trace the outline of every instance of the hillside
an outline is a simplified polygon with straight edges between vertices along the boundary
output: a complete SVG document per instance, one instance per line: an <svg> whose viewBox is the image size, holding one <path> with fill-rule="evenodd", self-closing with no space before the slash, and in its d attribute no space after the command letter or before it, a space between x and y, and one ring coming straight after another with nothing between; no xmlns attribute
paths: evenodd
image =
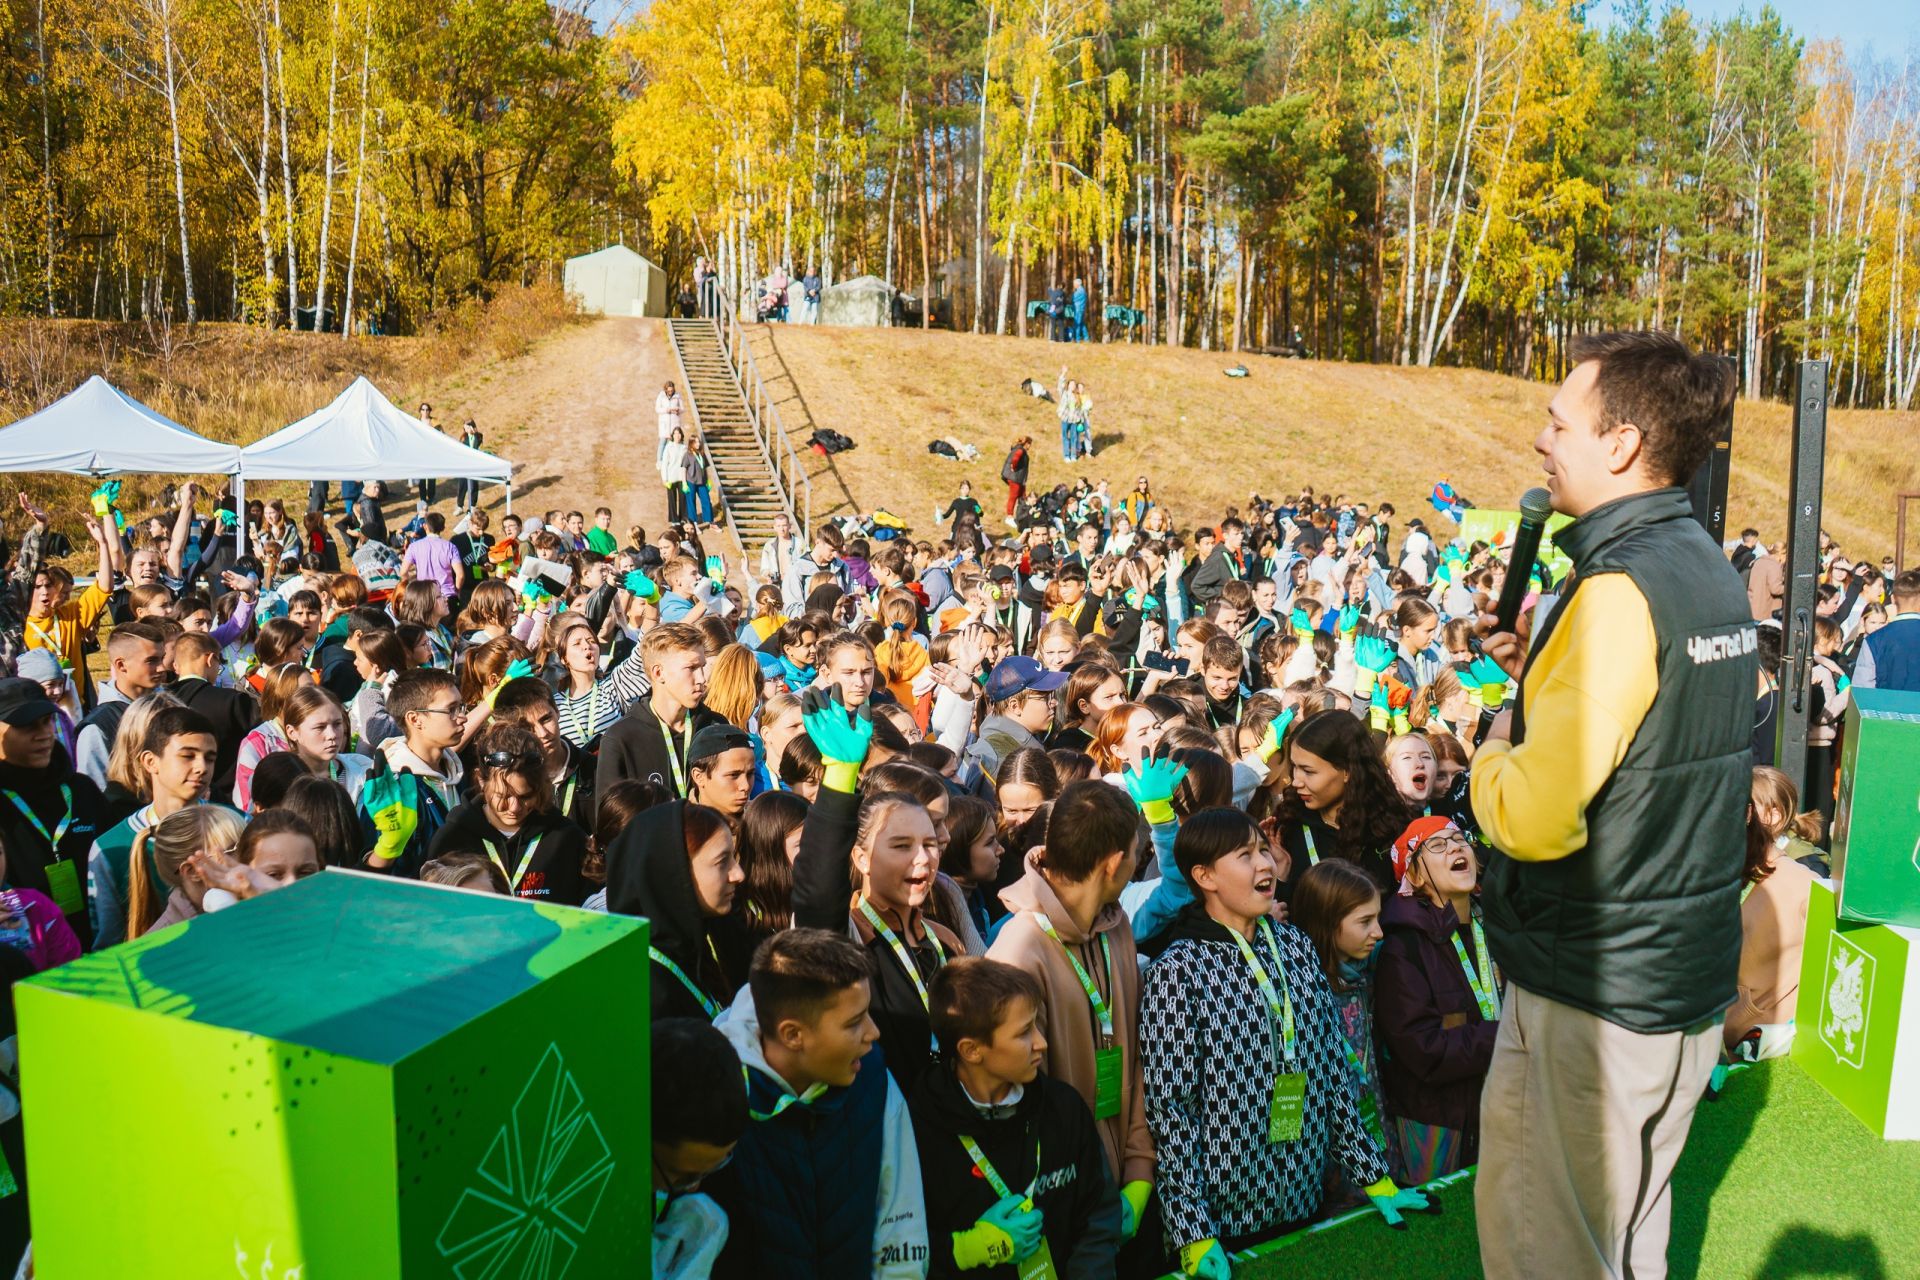
<svg viewBox="0 0 1920 1280"><path fill-rule="evenodd" d="M1443 474L1479 506L1509 506L1541 479L1532 445L1553 387L1471 370L1406 368L1243 357L1252 376L1231 380L1222 373L1242 356L1135 346L1064 346L1037 340L935 332L767 326L754 331L754 349L797 444L817 425L842 431L858 443L853 451L812 460L815 515L883 506L930 533L933 500L948 501L963 477L997 519L1005 497L998 470L1012 437L1032 434L1037 488L1085 474L1122 493L1143 473L1183 525L1220 518L1224 505L1303 486L1394 504L1401 518L1435 515L1425 496ZM1826 475L1827 529L1850 550L1876 560L1893 546L1896 491L1920 489L1920 413L1833 412ZM1784 537L1791 416L1787 405L1743 401L1736 411L1729 528L1752 524L1768 538ZM1064 358L1093 395L1096 457L1071 468L1060 460L1054 407L1017 390L1025 376L1053 387ZM965 465L926 453L936 437L953 437L979 447L978 461Z"/></svg>

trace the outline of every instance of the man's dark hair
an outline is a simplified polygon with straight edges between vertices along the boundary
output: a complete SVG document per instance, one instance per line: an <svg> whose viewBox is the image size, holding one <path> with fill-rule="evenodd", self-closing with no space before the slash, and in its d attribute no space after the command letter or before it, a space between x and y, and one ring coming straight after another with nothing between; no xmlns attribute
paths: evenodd
<svg viewBox="0 0 1920 1280"><path fill-rule="evenodd" d="M1759 530L1750 527L1742 530L1741 539L1756 538L1759 536Z"/></svg>
<svg viewBox="0 0 1920 1280"><path fill-rule="evenodd" d="M386 630L394 628L394 621L384 608L376 605L358 605L347 610L347 630L349 634L365 631Z"/></svg>
<svg viewBox="0 0 1920 1280"><path fill-rule="evenodd" d="M526 713L535 707L543 705L557 710L557 704L550 688L539 677L529 676L511 680L502 685L494 700L493 713L496 719L522 720Z"/></svg>
<svg viewBox="0 0 1920 1280"><path fill-rule="evenodd" d="M445 516L438 512L428 512L425 516L423 522L428 533L437 537L443 533L445 526Z"/></svg>
<svg viewBox="0 0 1920 1280"><path fill-rule="evenodd" d="M1892 582L1891 591L1894 598L1909 600L1920 599L1920 569L1909 569L1897 576Z"/></svg>
<svg viewBox="0 0 1920 1280"><path fill-rule="evenodd" d="M660 1019L651 1025L651 1061L657 1066L651 1084L651 1142L668 1147L685 1142L699 1142L722 1148L737 1142L745 1132L748 1118L746 1091L738 1056L725 1035L704 1019L683 1017Z"/></svg>
<svg viewBox="0 0 1920 1280"><path fill-rule="evenodd" d="M389 714L404 725L407 714L426 711L430 703L440 694L446 692L459 693L459 682L451 673L435 668L422 667L413 669L401 674L396 680L387 697Z"/></svg>
<svg viewBox="0 0 1920 1280"><path fill-rule="evenodd" d="M1610 431L1623 423L1633 423L1641 432L1647 471L1652 478L1675 486L1687 483L1712 450L1717 423L1730 407L1737 389L1733 365L1723 357L1692 353L1678 337L1661 331L1619 331L1578 337L1569 349L1576 364L1594 360L1599 366L1595 386L1600 408L1600 431Z"/></svg>
<svg viewBox="0 0 1920 1280"><path fill-rule="evenodd" d="M776 933L761 944L754 954L749 979L757 1021L763 1033L771 1033L783 1020L793 1019L811 1026L841 992L873 977L872 964L867 954L845 934L822 929L796 928Z"/></svg>
<svg viewBox="0 0 1920 1280"><path fill-rule="evenodd" d="M1230 517L1221 523L1219 530L1220 536L1224 537L1228 532L1239 531L1244 532L1246 528L1245 522L1237 517Z"/></svg>
<svg viewBox="0 0 1920 1280"><path fill-rule="evenodd" d="M175 738L191 735L203 735L217 740L217 734L211 722L200 713L184 706L171 705L162 707L155 712L148 724L147 731L141 745L141 751L160 755Z"/></svg>
<svg viewBox="0 0 1920 1280"><path fill-rule="evenodd" d="M1103 861L1117 852L1132 850L1139 821L1137 810L1125 792L1099 779L1090 778L1068 784L1054 802L1048 824L1044 860L1046 870L1074 884L1089 879Z"/></svg>

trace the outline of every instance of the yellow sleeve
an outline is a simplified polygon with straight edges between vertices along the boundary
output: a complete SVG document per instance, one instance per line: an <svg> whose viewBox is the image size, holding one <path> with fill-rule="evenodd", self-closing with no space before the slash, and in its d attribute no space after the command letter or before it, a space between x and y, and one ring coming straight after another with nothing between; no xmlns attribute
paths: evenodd
<svg viewBox="0 0 1920 1280"><path fill-rule="evenodd" d="M110 605L110 593L101 586L97 578L80 594L76 601L78 622L83 627L91 627Z"/></svg>
<svg viewBox="0 0 1920 1280"><path fill-rule="evenodd" d="M1470 794L1475 817L1494 846L1521 861L1549 861L1569 856L1586 846L1586 808L1620 763L1658 692L1656 638L1647 601L1627 575L1615 573L1597 576L1581 584L1533 664L1524 683L1525 742L1516 746L1501 742L1486 742L1474 756Z"/></svg>

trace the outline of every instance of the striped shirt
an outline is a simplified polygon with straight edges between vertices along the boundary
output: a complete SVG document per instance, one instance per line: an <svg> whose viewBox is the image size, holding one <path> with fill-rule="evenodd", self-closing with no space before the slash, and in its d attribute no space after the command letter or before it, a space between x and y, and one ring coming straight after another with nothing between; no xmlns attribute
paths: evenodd
<svg viewBox="0 0 1920 1280"><path fill-rule="evenodd" d="M590 750L604 731L623 716L629 707L650 695L650 685L641 656L641 646L635 645L631 653L596 682L585 694L573 695L566 691L566 676L562 677L563 684L554 694L562 737L577 747Z"/></svg>

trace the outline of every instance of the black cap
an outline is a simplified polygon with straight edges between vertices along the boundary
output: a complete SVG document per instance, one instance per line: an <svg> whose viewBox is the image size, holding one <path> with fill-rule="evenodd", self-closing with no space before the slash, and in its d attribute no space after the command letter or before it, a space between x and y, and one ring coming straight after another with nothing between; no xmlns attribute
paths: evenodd
<svg viewBox="0 0 1920 1280"><path fill-rule="evenodd" d="M1054 548L1049 543L1042 543L1032 548L1029 557L1030 563L1036 567L1051 563L1055 558Z"/></svg>
<svg viewBox="0 0 1920 1280"><path fill-rule="evenodd" d="M688 750L687 765L706 760L733 749L751 749L753 743L747 733L729 723L707 725L695 733Z"/></svg>
<svg viewBox="0 0 1920 1280"><path fill-rule="evenodd" d="M997 564L990 569L988 575L991 580L1001 582L1009 582L1015 580L1016 575L1012 567L1002 564Z"/></svg>
<svg viewBox="0 0 1920 1280"><path fill-rule="evenodd" d="M13 727L22 727L36 723L53 715L56 709L55 704L47 698L44 687L34 680L17 677L0 678L0 722Z"/></svg>

